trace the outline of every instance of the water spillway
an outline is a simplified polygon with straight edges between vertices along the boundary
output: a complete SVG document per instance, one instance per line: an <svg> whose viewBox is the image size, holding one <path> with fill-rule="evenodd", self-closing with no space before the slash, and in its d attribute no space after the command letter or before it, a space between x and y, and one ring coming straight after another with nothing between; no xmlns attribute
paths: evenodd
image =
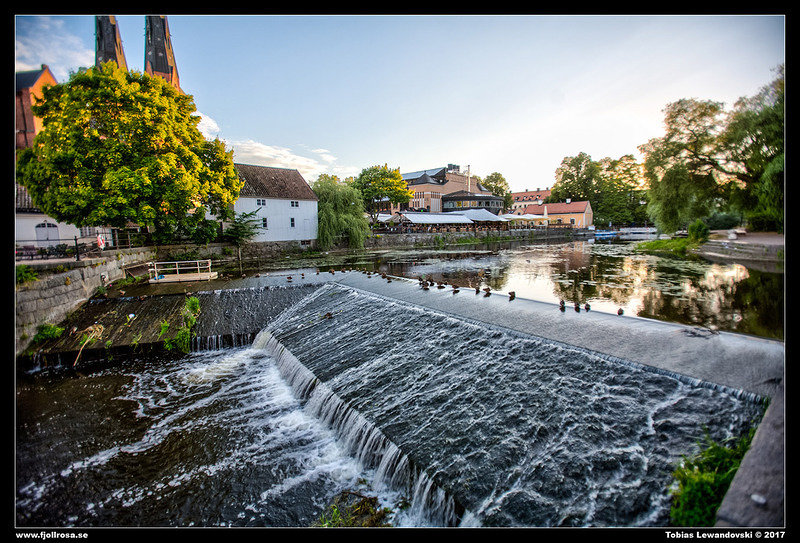
<svg viewBox="0 0 800 543"><path fill-rule="evenodd" d="M43 375L18 385L17 524L31 526L170 525L308 526L340 492L368 483L383 496L401 494L412 506L395 517L396 525L483 526L662 526L668 523L670 474L682 455L693 453L706 430L715 441L740 435L758 421L773 383L782 376L782 343L595 312L558 311L558 305L469 290L421 289L417 282L356 273L338 274L290 287L286 277L258 287L195 293L202 301L192 354L166 361L135 358L95 373L65 379ZM180 308L171 297L164 303Z"/></svg>
<svg viewBox="0 0 800 543"><path fill-rule="evenodd" d="M382 286L365 290L339 282L327 284L279 316L259 337L256 344L276 356L282 373L313 414L337 430L354 454L375 466L387 484L405 484L417 507L427 510L434 525L470 524L500 526L655 526L668 524L670 474L682 455L691 452L708 427L711 437L718 440L742 434L763 412L757 394L618 358L566 343L388 297L369 290L384 291L386 283L374 276L370 282ZM371 280L354 278L363 287ZM395 287L410 292L407 284Z"/></svg>

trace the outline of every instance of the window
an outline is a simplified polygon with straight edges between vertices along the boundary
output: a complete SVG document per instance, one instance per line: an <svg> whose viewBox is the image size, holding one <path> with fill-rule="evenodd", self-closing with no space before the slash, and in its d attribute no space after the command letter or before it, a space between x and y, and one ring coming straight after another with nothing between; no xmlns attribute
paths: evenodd
<svg viewBox="0 0 800 543"><path fill-rule="evenodd" d="M573 218L570 219L570 224L575 224L575 219Z"/></svg>
<svg viewBox="0 0 800 543"><path fill-rule="evenodd" d="M291 217L293 218L290 218L290 225L293 229L295 226L295 218Z"/></svg>
<svg viewBox="0 0 800 543"><path fill-rule="evenodd" d="M297 201L291 201L290 203L291 207L299 207L299 202Z"/></svg>
<svg viewBox="0 0 800 543"><path fill-rule="evenodd" d="M267 229L268 227L268 225L267 218L262 218L262 228Z"/></svg>
<svg viewBox="0 0 800 543"><path fill-rule="evenodd" d="M266 199L256 199L256 205L259 206L265 206L266 204Z"/></svg>

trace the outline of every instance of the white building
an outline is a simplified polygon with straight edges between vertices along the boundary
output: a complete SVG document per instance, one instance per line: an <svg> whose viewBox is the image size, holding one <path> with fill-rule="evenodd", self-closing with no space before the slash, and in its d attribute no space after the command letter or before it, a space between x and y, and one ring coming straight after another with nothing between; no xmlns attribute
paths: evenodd
<svg viewBox="0 0 800 543"><path fill-rule="evenodd" d="M256 217L261 227L260 233L251 241L258 242L289 241L299 241L303 244L308 244L317 239L318 223L318 198L309 185L297 170L242 164L234 164L237 173L244 183L234 207L236 215L256 211Z"/></svg>

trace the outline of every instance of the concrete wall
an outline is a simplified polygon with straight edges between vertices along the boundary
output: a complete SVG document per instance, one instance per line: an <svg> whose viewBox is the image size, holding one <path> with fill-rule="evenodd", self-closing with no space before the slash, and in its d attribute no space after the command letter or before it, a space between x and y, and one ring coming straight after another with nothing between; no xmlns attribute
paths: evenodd
<svg viewBox="0 0 800 543"><path fill-rule="evenodd" d="M17 264L28 264L38 272L41 279L17 286L15 299L16 352L20 353L29 345L39 326L46 323L57 324L92 296L99 287L124 277L124 267L136 263L153 260L154 253L148 248L113 251L103 257L69 262L21 262ZM70 268L64 272L46 274L47 270L56 266L61 266Z"/></svg>

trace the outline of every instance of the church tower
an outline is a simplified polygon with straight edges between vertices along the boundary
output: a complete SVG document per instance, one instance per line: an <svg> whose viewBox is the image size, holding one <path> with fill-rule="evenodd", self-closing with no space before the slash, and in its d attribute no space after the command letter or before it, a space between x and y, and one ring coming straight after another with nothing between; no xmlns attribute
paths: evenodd
<svg viewBox="0 0 800 543"><path fill-rule="evenodd" d="M119 67L124 70L128 70L119 30L115 16L96 16L96 32L95 36L96 40L96 46L95 65L99 66L104 63L110 61L115 61Z"/></svg>
<svg viewBox="0 0 800 543"><path fill-rule="evenodd" d="M166 16L146 16L145 71L148 75L162 77L176 89L181 92L178 73L176 65Z"/></svg>

